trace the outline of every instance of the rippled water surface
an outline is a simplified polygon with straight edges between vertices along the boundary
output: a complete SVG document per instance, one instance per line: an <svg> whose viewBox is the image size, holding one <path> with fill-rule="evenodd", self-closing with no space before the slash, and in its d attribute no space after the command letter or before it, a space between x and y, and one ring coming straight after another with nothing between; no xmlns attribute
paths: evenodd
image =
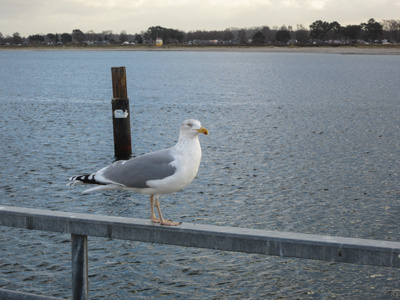
<svg viewBox="0 0 400 300"><path fill-rule="evenodd" d="M65 186L70 176L99 169L114 160L111 114L111 67L126 66L130 101L133 150L135 155L171 146L176 142L180 123L187 118L198 118L211 134L201 137L203 156L197 179L182 192L161 197L162 212L171 219L186 222L396 241L400 241L400 181L399 177L400 121L400 56L273 53L166 52L2 51L0 55L0 205L6 205L129 217L147 218L149 214L148 196L114 191L81 196L82 188ZM95 238L89 238L90 295L92 299L162 298L200 299L235 298L240 299L319 298L368 298L391 299L400 297L400 271L393 269L244 254ZM0 288L68 298L71 293L70 236L53 233L0 227Z"/></svg>

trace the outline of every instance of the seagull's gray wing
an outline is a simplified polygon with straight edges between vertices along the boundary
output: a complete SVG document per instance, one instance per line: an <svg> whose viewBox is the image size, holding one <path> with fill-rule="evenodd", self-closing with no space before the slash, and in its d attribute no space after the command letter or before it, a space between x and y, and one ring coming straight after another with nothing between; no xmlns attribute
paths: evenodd
<svg viewBox="0 0 400 300"><path fill-rule="evenodd" d="M135 158L125 161L118 161L107 167L99 171L98 175L106 180L132 188L148 188L147 181L152 180L163 179L172 175L176 172L176 167L169 165L174 159L169 149L165 149L139 156ZM96 173L95 178L97 178Z"/></svg>

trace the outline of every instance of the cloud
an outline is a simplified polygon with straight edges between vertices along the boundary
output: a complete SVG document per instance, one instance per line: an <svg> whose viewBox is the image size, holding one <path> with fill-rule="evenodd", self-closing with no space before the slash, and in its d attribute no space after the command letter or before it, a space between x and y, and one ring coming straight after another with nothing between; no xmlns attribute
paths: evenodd
<svg viewBox="0 0 400 300"><path fill-rule="evenodd" d="M374 18L378 21L384 19L398 19L399 0L262 0L115 0L0 0L1 5L0 16L0 29L3 34L11 34L16 31L25 36L38 33L58 32L70 32L74 29L80 29L85 32L91 30L98 32L105 30L111 30L118 32L125 30L129 33L136 33L156 25L188 31L201 29L210 30L221 30L232 27L245 28L257 26L274 26L302 24L306 27L316 20L337 21L343 25L364 23L370 18Z"/></svg>
<svg viewBox="0 0 400 300"><path fill-rule="evenodd" d="M325 8L326 4L327 1L319 0L309 0L311 1L307 1L307 6L308 4L309 9L314 10L323 10Z"/></svg>

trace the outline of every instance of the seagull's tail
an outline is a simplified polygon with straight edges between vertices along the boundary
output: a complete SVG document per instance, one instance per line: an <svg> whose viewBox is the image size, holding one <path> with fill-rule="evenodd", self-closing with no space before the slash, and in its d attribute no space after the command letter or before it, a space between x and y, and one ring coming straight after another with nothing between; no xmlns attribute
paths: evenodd
<svg viewBox="0 0 400 300"><path fill-rule="evenodd" d="M104 184L96 186L95 186L91 188L87 189L82 192L82 194L87 194L95 191L108 190L114 190L120 188L120 186L119 185L111 184Z"/></svg>

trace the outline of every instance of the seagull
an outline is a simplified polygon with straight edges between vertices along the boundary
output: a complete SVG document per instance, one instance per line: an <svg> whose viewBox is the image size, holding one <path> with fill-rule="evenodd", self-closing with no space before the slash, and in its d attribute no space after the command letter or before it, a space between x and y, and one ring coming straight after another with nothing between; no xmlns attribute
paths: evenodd
<svg viewBox="0 0 400 300"><path fill-rule="evenodd" d="M83 194L103 190L127 190L150 195L150 205L151 211L150 218L152 222L168 226L177 226L182 222L175 222L163 218L159 202L159 195L174 193L181 190L187 186L195 177L198 171L202 154L200 143L198 138L200 133L208 135L209 131L203 127L198 120L188 119L181 124L178 142L173 147L144 154L128 160L119 160L105 167L94 173L71 177L69 185L73 186L80 184L94 184L95 186L83 191ZM158 218L155 215L154 206L157 208Z"/></svg>

